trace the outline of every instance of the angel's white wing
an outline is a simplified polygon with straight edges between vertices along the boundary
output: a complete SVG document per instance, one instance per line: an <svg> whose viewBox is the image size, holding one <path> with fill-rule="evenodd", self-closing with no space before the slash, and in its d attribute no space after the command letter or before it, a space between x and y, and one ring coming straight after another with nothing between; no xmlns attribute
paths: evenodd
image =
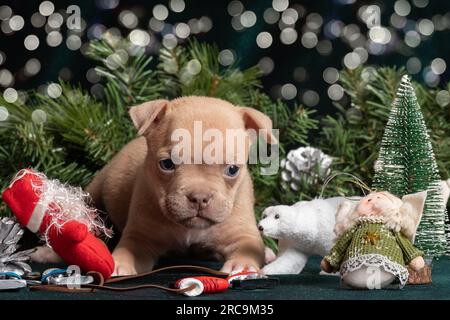
<svg viewBox="0 0 450 320"><path fill-rule="evenodd" d="M422 216L424 206L427 194L427 191L420 192L403 196L402 199L403 204L400 209L401 219L401 232L414 244L415 235Z"/></svg>

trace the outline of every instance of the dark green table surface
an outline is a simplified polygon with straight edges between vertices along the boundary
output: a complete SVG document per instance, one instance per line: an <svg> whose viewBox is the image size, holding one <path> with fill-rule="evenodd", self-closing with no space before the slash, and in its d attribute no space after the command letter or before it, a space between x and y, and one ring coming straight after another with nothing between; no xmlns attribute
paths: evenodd
<svg viewBox="0 0 450 320"><path fill-rule="evenodd" d="M64 293L31 291L27 288L16 291L0 292L0 299L18 299L22 300L33 299L127 299L207 299L236 300L275 299L279 300L300 299L427 299L450 299L450 258L446 257L433 261L433 283L429 285L406 286L403 290L380 290L364 291L340 289L339 284L339 277L323 275L319 275L319 257L312 257L301 275L280 276L280 285L272 289L246 290L229 290L223 293L207 295L192 298L166 292L156 289L146 289L127 292L110 292L106 291L91 293ZM156 283L166 285L182 277L191 275L185 272L179 273L164 273L138 280L128 281L123 285L133 285L147 283ZM209 267L221 267L216 263L208 263ZM35 266L38 270L50 266Z"/></svg>

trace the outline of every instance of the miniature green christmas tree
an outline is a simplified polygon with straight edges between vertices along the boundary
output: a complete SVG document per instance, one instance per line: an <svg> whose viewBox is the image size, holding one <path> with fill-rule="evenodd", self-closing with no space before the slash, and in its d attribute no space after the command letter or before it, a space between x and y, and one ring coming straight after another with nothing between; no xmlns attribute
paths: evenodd
<svg viewBox="0 0 450 320"><path fill-rule="evenodd" d="M385 130L378 159L375 164L375 174L373 182L373 187L378 190L386 190L398 196L426 190L428 191L422 219L417 231L415 244L427 254L434 256L443 255L447 249L446 227L445 222L447 218L446 208L442 198L442 192L440 188L440 177L432 146L425 123L415 92L407 74L402 79L395 98Z"/></svg>

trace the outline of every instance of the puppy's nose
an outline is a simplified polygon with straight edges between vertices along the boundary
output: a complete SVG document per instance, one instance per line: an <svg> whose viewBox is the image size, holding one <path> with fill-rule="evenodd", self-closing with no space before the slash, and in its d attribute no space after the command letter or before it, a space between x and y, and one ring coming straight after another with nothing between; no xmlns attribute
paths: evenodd
<svg viewBox="0 0 450 320"><path fill-rule="evenodd" d="M187 197L189 201L193 204L197 205L199 209L203 209L207 207L210 203L213 196L212 193L197 192L193 192L189 194L188 193Z"/></svg>
<svg viewBox="0 0 450 320"><path fill-rule="evenodd" d="M264 229L263 226L259 225L258 228L260 232L261 230L261 233Z"/></svg>

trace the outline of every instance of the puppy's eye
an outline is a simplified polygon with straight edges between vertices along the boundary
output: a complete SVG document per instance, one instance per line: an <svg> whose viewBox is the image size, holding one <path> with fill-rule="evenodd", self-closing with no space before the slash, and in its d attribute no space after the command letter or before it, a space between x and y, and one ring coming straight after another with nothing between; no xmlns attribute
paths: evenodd
<svg viewBox="0 0 450 320"><path fill-rule="evenodd" d="M277 214L273 217L276 219L279 219L280 218L279 214Z"/></svg>
<svg viewBox="0 0 450 320"><path fill-rule="evenodd" d="M240 169L239 166L233 165L228 165L225 170L225 172L224 172L227 177L235 178L238 174Z"/></svg>
<svg viewBox="0 0 450 320"><path fill-rule="evenodd" d="M267 215L265 213L263 216L262 214L262 219L268 218L267 217Z"/></svg>
<svg viewBox="0 0 450 320"><path fill-rule="evenodd" d="M159 162L159 167L164 171L171 171L175 170L175 165L171 159L169 158L165 158L167 159L161 159Z"/></svg>

